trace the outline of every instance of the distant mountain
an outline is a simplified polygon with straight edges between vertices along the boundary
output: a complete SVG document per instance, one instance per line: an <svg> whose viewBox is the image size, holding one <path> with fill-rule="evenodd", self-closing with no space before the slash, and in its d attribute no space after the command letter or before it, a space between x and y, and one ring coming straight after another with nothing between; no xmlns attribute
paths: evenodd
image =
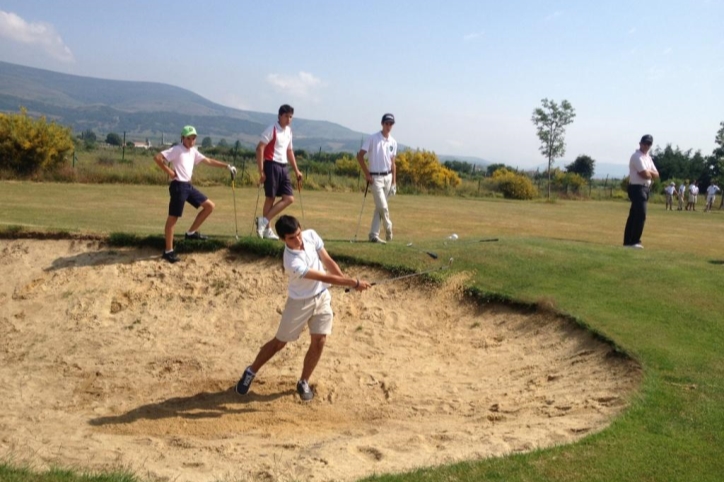
<svg viewBox="0 0 724 482"><path fill-rule="evenodd" d="M90 129L101 135L111 132L126 133L128 139L142 140L148 138L154 144L160 143L162 136L168 141L175 140L184 124L194 125L203 137L209 136L217 140L223 138L232 143L238 140L247 147L255 146L262 131L278 118L276 114L239 110L216 104L188 90L161 83L109 80L70 75L3 62L0 62L0 111L17 112L22 105L33 115L41 115L71 127L77 132ZM331 122L294 118L294 145L296 149L356 152L366 135Z"/></svg>

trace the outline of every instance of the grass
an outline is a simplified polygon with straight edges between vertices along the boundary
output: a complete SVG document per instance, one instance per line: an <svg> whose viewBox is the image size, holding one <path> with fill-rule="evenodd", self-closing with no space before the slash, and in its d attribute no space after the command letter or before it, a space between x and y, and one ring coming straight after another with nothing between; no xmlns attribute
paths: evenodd
<svg viewBox="0 0 724 482"><path fill-rule="evenodd" d="M620 248L628 207L626 202L596 201L519 202L420 196L399 196L390 202L396 240L386 246L349 242L354 236L363 199L361 194L304 192L305 223L325 237L328 249L337 259L378 264L399 270L430 269L438 265L421 251L435 251L442 261L454 257L453 269L471 272L470 289L485 299L513 300L525 304L555 307L606 338L641 362L645 378L629 409L603 432L587 437L575 444L506 457L420 470L410 474L382 475L365 480L390 482L409 481L720 481L724 472L724 353L724 296L720 295L724 276L724 251L721 246L724 212L665 212L662 205L650 205L642 251ZM30 230L116 235L119 245L159 241L166 215L167 193L163 187L141 186L5 183L0 183L0 226L9 237ZM241 241L235 243L234 212L230 188L211 187L203 189L218 206L201 231L216 237L220 244L278 257L280 245L249 237L257 193L256 189L236 189ZM18 474L23 470L0 465L0 480L26 480L76 482L84 480L78 473L62 478L30 472L27 479ZM373 202L367 198L358 240L365 239ZM192 209L178 224L179 233L191 222ZM298 202L287 211L302 218ZM458 242L445 240L452 232L460 235ZM499 242L479 243L482 238L499 238ZM120 475L107 481L127 481Z"/></svg>

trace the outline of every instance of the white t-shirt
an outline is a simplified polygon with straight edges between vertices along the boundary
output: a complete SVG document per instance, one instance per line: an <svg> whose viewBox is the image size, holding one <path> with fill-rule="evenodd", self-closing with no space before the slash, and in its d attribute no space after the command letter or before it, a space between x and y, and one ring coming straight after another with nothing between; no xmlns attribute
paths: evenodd
<svg viewBox="0 0 724 482"><path fill-rule="evenodd" d="M673 197L673 195L676 190L675 186L670 185L665 188L666 195L667 194Z"/></svg>
<svg viewBox="0 0 724 482"><path fill-rule="evenodd" d="M309 229L302 232L302 236L303 250L293 250L286 246L283 257L284 268L289 277L288 290L288 297L294 299L307 299L315 296L327 289L331 285L318 281L303 278L309 270L313 270L322 272L326 272L318 253L324 246L323 241L314 230Z"/></svg>
<svg viewBox="0 0 724 482"><path fill-rule="evenodd" d="M698 195L699 191L699 190L698 186L692 184L689 186L689 190L690 194L694 195Z"/></svg>
<svg viewBox="0 0 724 482"><path fill-rule="evenodd" d="M686 187L685 184L682 183L679 187L679 191L680 195L684 195L686 191Z"/></svg>
<svg viewBox="0 0 724 482"><path fill-rule="evenodd" d="M265 145L263 156L263 161L272 161L283 164L287 164L287 149L293 149L292 132L290 126L282 128L278 122L269 126L262 134L260 139Z"/></svg>
<svg viewBox="0 0 724 482"><path fill-rule="evenodd" d="M658 172L650 155L644 154L641 150L637 150L632 155L629 162L630 178L630 184L634 184L647 186L651 186L651 179L645 179L637 173L644 170L652 170Z"/></svg>
<svg viewBox="0 0 724 482"><path fill-rule="evenodd" d="M194 166L203 161L206 157L198 151L196 147L188 149L181 144L179 144L161 152L162 156L173 165L173 169L176 173L176 180L183 182L191 182L192 175Z"/></svg>
<svg viewBox="0 0 724 482"><path fill-rule="evenodd" d="M380 130L378 132L369 136L360 150L367 152L368 160L368 168L369 172L390 172L392 169L392 163L397 151L397 144L394 138L390 135L385 139Z"/></svg>
<svg viewBox="0 0 724 482"><path fill-rule="evenodd" d="M714 185L710 185L707 189L707 194L712 197L716 195L720 190L720 189L718 186Z"/></svg>

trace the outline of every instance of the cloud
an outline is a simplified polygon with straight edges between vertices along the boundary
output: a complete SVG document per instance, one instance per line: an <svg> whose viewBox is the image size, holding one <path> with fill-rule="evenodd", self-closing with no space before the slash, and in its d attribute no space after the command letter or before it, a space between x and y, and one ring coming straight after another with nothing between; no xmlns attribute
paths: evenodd
<svg viewBox="0 0 724 482"><path fill-rule="evenodd" d="M300 98L309 99L314 97L314 90L325 85L322 80L307 72L300 71L297 75L288 76L277 74L269 74L266 79L275 89L293 97Z"/></svg>
<svg viewBox="0 0 724 482"><path fill-rule="evenodd" d="M549 15L544 18L544 21L551 21L563 15L563 12L561 11L557 11Z"/></svg>
<svg viewBox="0 0 724 482"><path fill-rule="evenodd" d="M75 62L73 54L52 25L40 22L34 23L29 23L17 15L13 13L0 10L0 36L15 42L41 47L49 56L63 62Z"/></svg>
<svg viewBox="0 0 724 482"><path fill-rule="evenodd" d="M479 32L469 33L463 37L465 41L470 41L483 36L485 32L481 31Z"/></svg>

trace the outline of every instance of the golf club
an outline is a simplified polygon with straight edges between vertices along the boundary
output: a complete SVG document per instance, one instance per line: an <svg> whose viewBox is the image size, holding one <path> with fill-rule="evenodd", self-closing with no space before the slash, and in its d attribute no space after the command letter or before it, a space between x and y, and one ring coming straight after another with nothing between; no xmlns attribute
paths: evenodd
<svg viewBox="0 0 724 482"><path fill-rule="evenodd" d="M253 221L252 225L252 229L250 233L253 237L253 234L257 226L256 227L257 221L257 217L258 205L260 196L261 188L261 183L259 183L257 193L256 205L255 208Z"/></svg>
<svg viewBox="0 0 724 482"><path fill-rule="evenodd" d="M235 177L233 173L232 172L231 177L232 191L234 208L235 226L235 236L237 241L239 240L238 227L237 207L236 203L235 190Z"/></svg>
<svg viewBox="0 0 724 482"><path fill-rule="evenodd" d="M447 264L431 269L419 272L395 277L377 281L371 282L371 286L379 285L414 277L420 276L426 274L433 272L447 269L451 267L453 260L451 256ZM347 293L349 292L354 288L346 288L345 291Z"/></svg>
<svg viewBox="0 0 724 482"><path fill-rule="evenodd" d="M297 178L297 184L301 209L302 212L303 224L306 224L305 221L304 207L303 206L302 193L301 180Z"/></svg>
<svg viewBox="0 0 724 482"><path fill-rule="evenodd" d="M438 255L434 252L421 250L414 247L412 242L411 242L406 245L407 247L411 247L415 250L421 253L423 253L429 256L434 259L438 259Z"/></svg>
<svg viewBox="0 0 724 482"><path fill-rule="evenodd" d="M369 186L369 182L367 182L364 194L363 201L359 216L357 228L355 232L354 239L349 242L353 243L357 242L358 233L360 228L361 222L361 220L368 191Z"/></svg>
<svg viewBox="0 0 724 482"><path fill-rule="evenodd" d="M487 239L473 240L466 240L462 241L452 240L449 239L443 242L443 246L463 245L467 244L476 243L499 242L499 238L485 238Z"/></svg>

